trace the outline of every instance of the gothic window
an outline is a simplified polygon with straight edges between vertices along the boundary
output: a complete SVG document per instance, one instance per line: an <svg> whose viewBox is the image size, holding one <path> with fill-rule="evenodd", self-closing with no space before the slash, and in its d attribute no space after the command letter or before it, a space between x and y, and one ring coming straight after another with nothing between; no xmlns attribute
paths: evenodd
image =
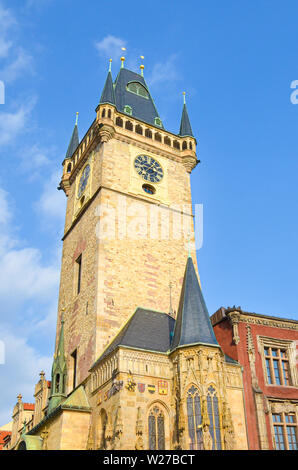
<svg viewBox="0 0 298 470"><path fill-rule="evenodd" d="M56 375L55 388L55 393L59 393L60 379L60 374L58 374Z"/></svg>
<svg viewBox="0 0 298 470"><path fill-rule="evenodd" d="M132 93L136 94L141 97L149 99L149 94L145 87L144 86L137 82L132 82L127 85L127 90L131 92Z"/></svg>
<svg viewBox="0 0 298 470"><path fill-rule="evenodd" d="M103 108L102 114L102 118L104 118L106 114L106 110L104 109Z"/></svg>
<svg viewBox="0 0 298 470"><path fill-rule="evenodd" d="M213 449L221 450L221 434L220 429L219 414L218 399L215 390L211 385L208 390L207 401L207 405L209 420L210 422L209 431L213 441Z"/></svg>
<svg viewBox="0 0 298 470"><path fill-rule="evenodd" d="M157 133L155 133L155 139L156 141L161 142L162 136L161 138L161 134Z"/></svg>
<svg viewBox="0 0 298 470"><path fill-rule="evenodd" d="M178 149L179 151L180 149L180 143L178 141L174 140L173 143L174 148Z"/></svg>
<svg viewBox="0 0 298 470"><path fill-rule="evenodd" d="M276 450L298 450L297 435L297 422L295 413L287 413L283 412L281 413L273 413L272 417L274 432L274 437Z"/></svg>
<svg viewBox="0 0 298 470"><path fill-rule="evenodd" d="M109 108L108 113L108 118L111 118L111 111Z"/></svg>
<svg viewBox="0 0 298 470"><path fill-rule="evenodd" d="M202 450L202 431L200 426L202 422L201 407L201 400L198 389L194 385L188 390L187 399L187 407L188 427L190 442L190 450Z"/></svg>
<svg viewBox="0 0 298 470"><path fill-rule="evenodd" d="M126 129L132 131L133 131L133 125L130 121L126 121L125 126Z"/></svg>
<svg viewBox="0 0 298 470"><path fill-rule="evenodd" d="M183 141L182 148L182 150L186 150L187 148L187 142L185 141Z"/></svg>
<svg viewBox="0 0 298 470"><path fill-rule="evenodd" d="M146 129L145 132L145 136L148 138L152 139L152 133L150 129Z"/></svg>
<svg viewBox="0 0 298 470"><path fill-rule="evenodd" d="M67 173L70 173L71 172L71 168L72 166L70 162L67 167Z"/></svg>
<svg viewBox="0 0 298 470"><path fill-rule="evenodd" d="M116 120L116 125L120 127L123 127L123 120L119 117L117 117Z"/></svg>
<svg viewBox="0 0 298 470"><path fill-rule="evenodd" d="M189 142L189 149L192 150L193 146L192 148L192 144L193 143Z"/></svg>
<svg viewBox="0 0 298 470"><path fill-rule="evenodd" d="M149 439L149 450L165 450L165 419L163 411L157 406L156 406L150 411L148 419Z"/></svg>

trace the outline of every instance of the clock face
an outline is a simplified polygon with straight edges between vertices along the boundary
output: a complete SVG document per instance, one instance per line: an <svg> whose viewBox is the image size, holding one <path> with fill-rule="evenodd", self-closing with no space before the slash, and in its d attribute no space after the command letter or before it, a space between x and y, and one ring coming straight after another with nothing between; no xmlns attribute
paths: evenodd
<svg viewBox="0 0 298 470"><path fill-rule="evenodd" d="M90 173L90 166L88 163L84 169L81 176L79 184L78 194L78 198L80 198L84 191L85 191Z"/></svg>
<svg viewBox="0 0 298 470"><path fill-rule="evenodd" d="M153 158L149 156L145 155L139 155L134 162L134 166L137 173L146 181L153 183L157 183L161 181L163 177L163 170L160 164Z"/></svg>

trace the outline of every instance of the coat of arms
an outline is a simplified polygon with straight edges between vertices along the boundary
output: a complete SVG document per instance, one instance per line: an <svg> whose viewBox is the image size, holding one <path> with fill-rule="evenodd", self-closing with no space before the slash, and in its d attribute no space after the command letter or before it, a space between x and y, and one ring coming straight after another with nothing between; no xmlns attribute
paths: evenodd
<svg viewBox="0 0 298 470"><path fill-rule="evenodd" d="M156 389L155 385L148 385L147 388L148 392L152 394L156 393L155 392L155 388Z"/></svg>
<svg viewBox="0 0 298 470"><path fill-rule="evenodd" d="M166 381L160 380L158 383L158 390L160 395L167 395L168 393L168 382Z"/></svg>
<svg viewBox="0 0 298 470"><path fill-rule="evenodd" d="M133 392L135 391L136 384L133 379L131 372L129 370L129 377L127 382L126 389Z"/></svg>
<svg viewBox="0 0 298 470"><path fill-rule="evenodd" d="M143 383L138 383L138 390L141 394L142 393L145 391L145 384Z"/></svg>

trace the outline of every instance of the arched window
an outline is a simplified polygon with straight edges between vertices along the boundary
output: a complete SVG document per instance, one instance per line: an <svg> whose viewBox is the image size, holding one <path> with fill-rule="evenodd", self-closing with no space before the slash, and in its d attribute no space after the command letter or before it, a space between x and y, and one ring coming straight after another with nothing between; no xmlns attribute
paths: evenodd
<svg viewBox="0 0 298 470"><path fill-rule="evenodd" d="M72 166L70 162L67 167L67 173L70 173L71 172L71 168Z"/></svg>
<svg viewBox="0 0 298 470"><path fill-rule="evenodd" d="M215 389L211 385L208 389L207 400L207 406L210 423L209 431L212 437L213 441L213 449L221 450L221 435L220 430L219 413L218 400Z"/></svg>
<svg viewBox="0 0 298 470"><path fill-rule="evenodd" d="M203 450L202 428L200 427L202 423L201 406L201 400L198 389L194 385L188 390L187 397L187 407L188 427L190 442L190 450Z"/></svg>
<svg viewBox="0 0 298 470"><path fill-rule="evenodd" d="M126 121L125 126L126 129L132 131L133 131L133 125L130 121Z"/></svg>
<svg viewBox="0 0 298 470"><path fill-rule="evenodd" d="M102 118L104 118L106 114L106 110L104 109L103 108L102 114Z"/></svg>
<svg viewBox="0 0 298 470"><path fill-rule="evenodd" d="M162 139L161 134L157 133L155 133L155 140L159 142L161 142Z"/></svg>
<svg viewBox="0 0 298 470"><path fill-rule="evenodd" d="M137 125L135 129L135 132L141 135L143 135L143 130L141 126L139 125Z"/></svg>
<svg viewBox="0 0 298 470"><path fill-rule="evenodd" d="M108 118L111 118L111 111L109 108L108 113Z"/></svg>
<svg viewBox="0 0 298 470"><path fill-rule="evenodd" d="M117 117L116 120L116 125L120 127L123 127L123 120L119 117Z"/></svg>
<svg viewBox="0 0 298 470"><path fill-rule="evenodd" d="M169 137L167 135L164 139L164 144L169 145L167 146L171 146L171 141Z"/></svg>
<svg viewBox="0 0 298 470"><path fill-rule="evenodd" d="M99 440L98 438L99 446L99 450L105 450L106 448L106 436L107 418L107 414L105 410L103 408L100 413L99 428Z"/></svg>
<svg viewBox="0 0 298 470"><path fill-rule="evenodd" d="M149 450L165 450L165 420L164 413L159 407L155 405L149 413L148 421L149 437Z"/></svg>
<svg viewBox="0 0 298 470"><path fill-rule="evenodd" d="M185 141L183 141L182 148L182 150L186 150L187 148L187 142Z"/></svg>
<svg viewBox="0 0 298 470"><path fill-rule="evenodd" d="M192 148L192 144L193 143L189 142L189 149L192 150L193 146Z"/></svg>
<svg viewBox="0 0 298 470"><path fill-rule="evenodd" d="M174 140L173 143L173 147L179 150L180 150L180 143L178 141Z"/></svg>
<svg viewBox="0 0 298 470"><path fill-rule="evenodd" d="M60 381L60 374L56 374L55 387L55 393L59 393Z"/></svg>
<svg viewBox="0 0 298 470"><path fill-rule="evenodd" d="M145 132L145 136L148 138L152 139L152 133L150 129L146 129Z"/></svg>
<svg viewBox="0 0 298 470"><path fill-rule="evenodd" d="M127 85L127 90L144 98L149 99L149 94L145 87L139 83L137 82L132 82Z"/></svg>

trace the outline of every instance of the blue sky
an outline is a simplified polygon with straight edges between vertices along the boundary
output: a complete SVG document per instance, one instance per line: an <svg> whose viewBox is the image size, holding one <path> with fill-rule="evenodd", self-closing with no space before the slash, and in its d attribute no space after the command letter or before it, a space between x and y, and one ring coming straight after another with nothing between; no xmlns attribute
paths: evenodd
<svg viewBox="0 0 298 470"><path fill-rule="evenodd" d="M298 1L254 0L203 0L150 2L150 6L139 2L99 2L95 0L0 0L0 79L5 83L5 104L0 104L0 143L1 161L0 184L0 292L1 304L0 337L6 348L6 364L0 366L0 425L8 421L17 394L21 392L25 401L32 401L33 386L42 368L49 374L53 354L63 221L65 206L64 192L56 190L61 172L61 165L73 128L76 110L80 112L79 129L81 138L92 122L106 76L109 58L113 57L113 76L117 74L120 65L121 45L126 47L126 66L138 71L140 54L145 56L145 76L165 127L172 132L178 132L182 106L182 91L187 91L187 104L193 130L198 140L200 164L192 174L193 202L204 204L204 244L197 254L203 290L210 314L221 306L239 305L247 311L298 319L297 298L297 211L297 152L298 106L291 102L291 83L298 78Z"/></svg>

